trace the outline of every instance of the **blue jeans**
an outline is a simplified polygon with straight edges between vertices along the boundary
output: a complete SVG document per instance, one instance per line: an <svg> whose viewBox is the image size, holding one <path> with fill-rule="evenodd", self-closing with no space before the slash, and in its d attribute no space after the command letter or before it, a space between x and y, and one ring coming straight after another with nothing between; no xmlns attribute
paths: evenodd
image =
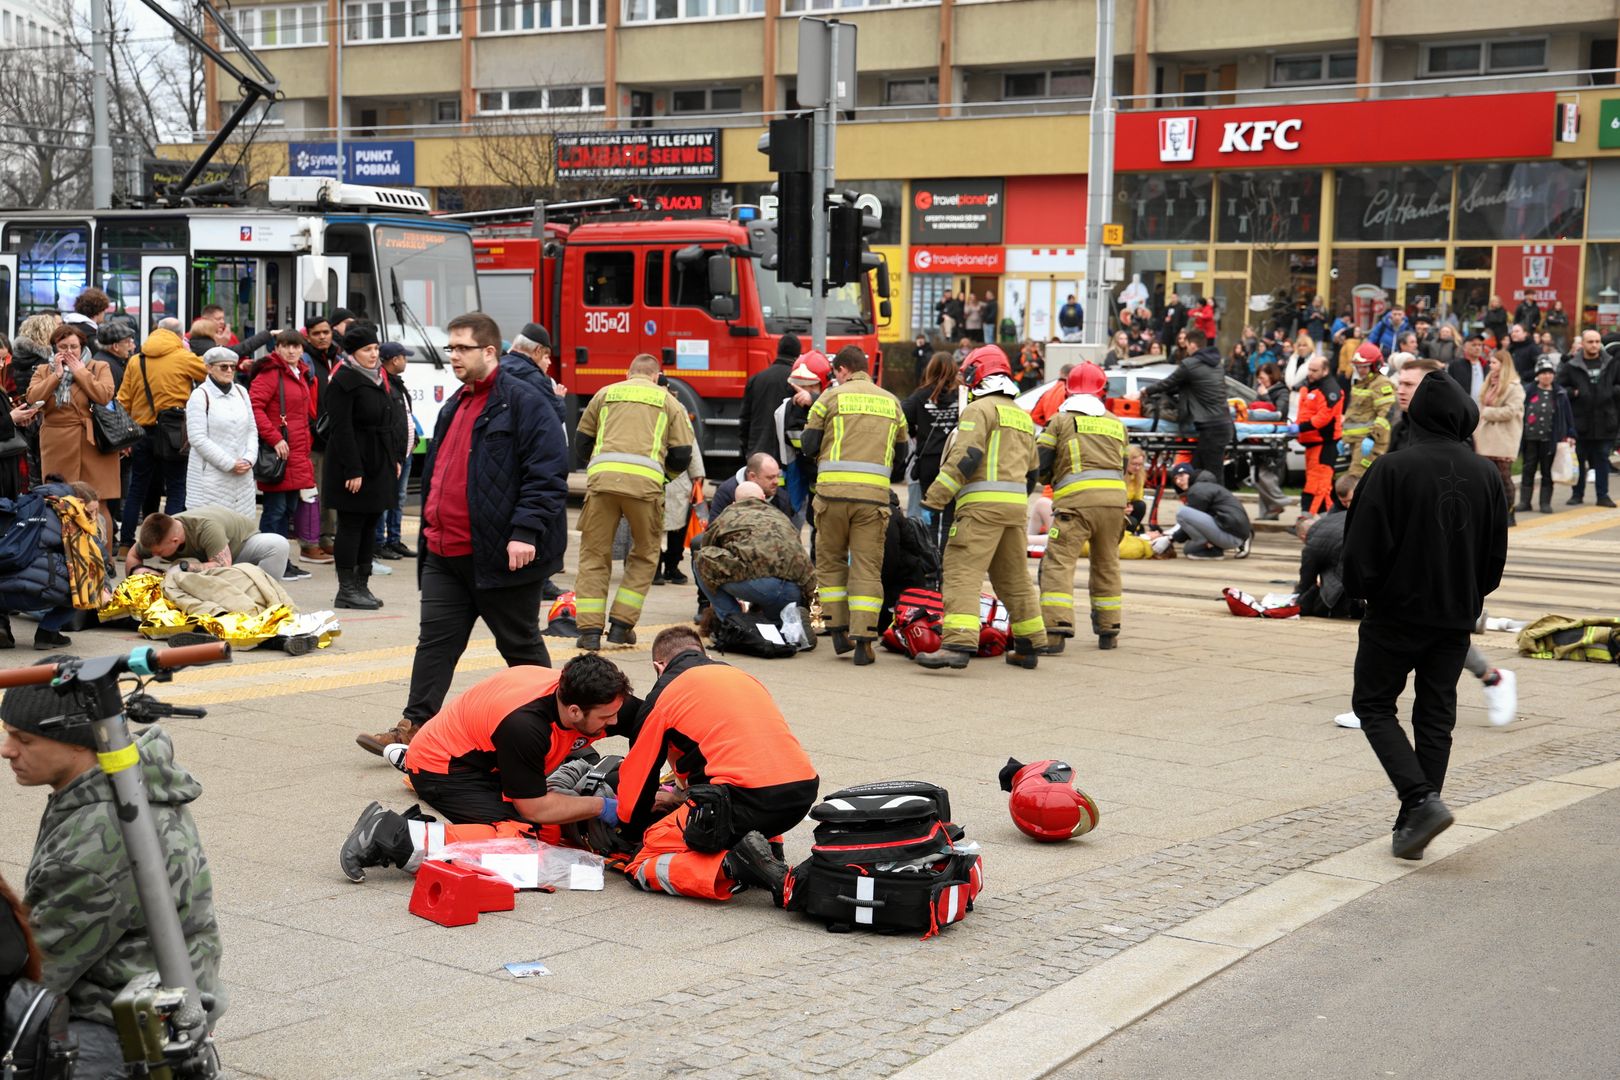
<svg viewBox="0 0 1620 1080"><path fill-rule="evenodd" d="M284 536L294 536L294 515L300 496L297 490L290 491L268 491L262 493L262 510L260 524L260 532Z"/></svg>
<svg viewBox="0 0 1620 1080"><path fill-rule="evenodd" d="M1575 447L1578 464L1578 473L1572 488L1572 495L1578 498L1584 498L1588 470L1593 471L1596 497L1601 500L1609 497L1609 480L1610 472L1609 459L1613 446L1613 440L1577 438Z"/></svg>
<svg viewBox="0 0 1620 1080"><path fill-rule="evenodd" d="M173 515L186 510L187 462L186 457L170 460L158 460L151 451L152 441L150 436L135 444L130 455L130 475L128 484L123 493L123 509L120 544L133 545L147 491L154 476L161 472L165 487L165 501L164 512Z"/></svg>
<svg viewBox="0 0 1620 1080"><path fill-rule="evenodd" d="M733 583L716 588L708 585L700 573L695 573L698 583L709 599L717 618L722 619L741 613L740 601L749 602L751 609L776 620L784 608L801 602L800 588L795 584L778 578L768 577Z"/></svg>
<svg viewBox="0 0 1620 1080"><path fill-rule="evenodd" d="M923 505L922 507L923 491L920 482L912 479L908 484L908 492L906 512L906 516L921 521Z"/></svg>
<svg viewBox="0 0 1620 1080"><path fill-rule="evenodd" d="M402 509L406 499L410 473L409 458L401 470L397 485L396 508L384 511L378 522L375 537L376 544L401 542L402 538L401 534L403 513Z"/></svg>

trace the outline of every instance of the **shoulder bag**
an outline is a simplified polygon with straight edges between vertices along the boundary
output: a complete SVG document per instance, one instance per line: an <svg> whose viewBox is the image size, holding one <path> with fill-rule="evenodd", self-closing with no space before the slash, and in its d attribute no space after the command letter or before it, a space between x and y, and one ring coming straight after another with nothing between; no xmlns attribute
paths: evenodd
<svg viewBox="0 0 1620 1080"><path fill-rule="evenodd" d="M167 408L160 411L156 409L150 386L147 370L146 357L142 354L140 361L144 390L149 406L155 417L155 423L148 432L151 437L153 455L160 460L178 460L186 456L188 449L185 414L185 408Z"/></svg>
<svg viewBox="0 0 1620 1080"><path fill-rule="evenodd" d="M276 453L274 445L260 437L259 448L252 470L254 478L261 483L270 484L280 483L285 475L287 460ZM283 442L288 442L290 455L290 442L287 431L285 411L285 386L284 377L278 373L278 396L280 411L280 430Z"/></svg>
<svg viewBox="0 0 1620 1080"><path fill-rule="evenodd" d="M144 429L139 426L123 406L114 399L103 406L90 403L92 426L97 449L104 454L115 453L139 443L146 435Z"/></svg>
<svg viewBox="0 0 1620 1080"><path fill-rule="evenodd" d="M9 1080L63 1080L73 1074L77 1046L68 1028L69 1004L65 997L29 979L17 978L0 1003L0 1075Z"/></svg>

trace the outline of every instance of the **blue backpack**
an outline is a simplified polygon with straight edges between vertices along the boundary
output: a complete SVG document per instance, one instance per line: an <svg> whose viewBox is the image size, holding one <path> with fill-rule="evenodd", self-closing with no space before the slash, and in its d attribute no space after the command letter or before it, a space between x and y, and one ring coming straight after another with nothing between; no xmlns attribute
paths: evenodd
<svg viewBox="0 0 1620 1080"><path fill-rule="evenodd" d="M47 540L47 530L55 534L57 546L60 546L60 524L56 514L46 501L45 495L57 496L71 494L71 489L65 485L49 484L38 487L14 500L0 499L0 575L18 574L36 561Z"/></svg>

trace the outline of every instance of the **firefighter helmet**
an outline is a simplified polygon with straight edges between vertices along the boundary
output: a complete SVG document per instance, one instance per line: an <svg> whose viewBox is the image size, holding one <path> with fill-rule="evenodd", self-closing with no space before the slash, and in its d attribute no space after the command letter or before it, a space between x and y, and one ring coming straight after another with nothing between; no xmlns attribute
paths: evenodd
<svg viewBox="0 0 1620 1080"><path fill-rule="evenodd" d="M563 593L553 601L548 614L548 623L544 631L545 636L560 637L577 637L579 633L577 625L577 612L574 591Z"/></svg>
<svg viewBox="0 0 1620 1080"><path fill-rule="evenodd" d="M1015 826L1025 834L1040 842L1056 842L1087 833L1096 827L1100 815L1095 800L1073 785L1073 770L1066 762L1046 760L1025 765L1014 759L1010 759L999 775L1002 790L1010 792L1009 810Z"/></svg>
<svg viewBox="0 0 1620 1080"><path fill-rule="evenodd" d="M960 373L963 384L971 390L977 389L987 379L994 375L1011 376L1011 367L1007 355L1000 347L992 345L983 345L970 352L963 362Z"/></svg>
<svg viewBox="0 0 1620 1080"><path fill-rule="evenodd" d="M1067 379L1067 393L1072 394L1084 394L1099 397L1107 385L1107 379L1101 367L1091 362L1080 362L1072 368Z"/></svg>
<svg viewBox="0 0 1620 1080"><path fill-rule="evenodd" d="M829 383L831 372L830 364L824 354L813 349L798 357L794 363L789 375L791 381L806 383L814 382L819 384L819 390L825 390Z"/></svg>
<svg viewBox="0 0 1620 1080"><path fill-rule="evenodd" d="M1353 360L1355 364L1364 364L1381 365L1384 359L1382 352L1378 346L1370 341L1364 341L1356 350Z"/></svg>

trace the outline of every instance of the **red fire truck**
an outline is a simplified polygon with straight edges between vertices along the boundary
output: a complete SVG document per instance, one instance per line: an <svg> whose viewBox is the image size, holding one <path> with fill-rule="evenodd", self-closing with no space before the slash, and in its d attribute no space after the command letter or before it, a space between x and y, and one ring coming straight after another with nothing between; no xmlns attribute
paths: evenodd
<svg viewBox="0 0 1620 1080"><path fill-rule="evenodd" d="M753 216L745 206L728 218L660 219L635 211L584 216L571 223L547 220L539 237L533 225L476 214L453 215L474 225L477 272L485 311L495 317L509 338L530 320L545 325L553 340L553 377L569 390L573 415L594 392L624 377L631 358L644 351L662 359L669 384L692 415L699 445L706 455L739 457L738 422L747 377L772 363L781 336L792 332L809 348L811 292L777 280L775 266L776 222ZM887 267L873 259L876 277L835 290L828 297L828 353L853 343L877 360L877 319L889 317Z"/></svg>

